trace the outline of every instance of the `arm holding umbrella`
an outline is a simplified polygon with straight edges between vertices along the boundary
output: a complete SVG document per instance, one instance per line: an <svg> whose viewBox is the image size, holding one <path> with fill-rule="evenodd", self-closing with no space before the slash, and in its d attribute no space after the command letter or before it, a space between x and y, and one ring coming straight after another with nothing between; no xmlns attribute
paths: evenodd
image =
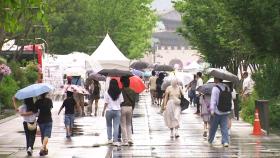
<svg viewBox="0 0 280 158"><path fill-rule="evenodd" d="M22 116L28 116L33 114L33 112L32 111L24 112L20 109L22 108L18 108L16 102L16 97L14 96L12 97L13 105L14 107L16 112L17 112Z"/></svg>

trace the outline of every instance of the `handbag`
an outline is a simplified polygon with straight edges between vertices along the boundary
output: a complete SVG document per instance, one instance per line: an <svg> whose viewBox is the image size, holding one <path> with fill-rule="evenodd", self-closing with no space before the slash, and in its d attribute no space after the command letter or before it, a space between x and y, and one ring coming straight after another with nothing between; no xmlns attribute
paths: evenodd
<svg viewBox="0 0 280 158"><path fill-rule="evenodd" d="M28 130L32 131L36 129L37 127L37 123L35 120L33 123L27 122L27 126Z"/></svg>
<svg viewBox="0 0 280 158"><path fill-rule="evenodd" d="M181 98L180 96L180 103L181 111L182 111L188 108L189 106L189 102L184 96L181 91L180 89Z"/></svg>

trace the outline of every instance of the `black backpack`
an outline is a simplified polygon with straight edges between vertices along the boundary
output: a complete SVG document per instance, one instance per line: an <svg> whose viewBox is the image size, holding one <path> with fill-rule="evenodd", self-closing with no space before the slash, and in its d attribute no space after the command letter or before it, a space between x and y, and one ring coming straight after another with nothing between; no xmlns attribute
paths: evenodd
<svg viewBox="0 0 280 158"><path fill-rule="evenodd" d="M227 112L231 111L232 103L232 95L230 91L229 89L228 91L228 87L225 87L225 89L223 92L222 90L217 84L216 86L219 90L220 91L218 104L217 107L219 111L223 112Z"/></svg>

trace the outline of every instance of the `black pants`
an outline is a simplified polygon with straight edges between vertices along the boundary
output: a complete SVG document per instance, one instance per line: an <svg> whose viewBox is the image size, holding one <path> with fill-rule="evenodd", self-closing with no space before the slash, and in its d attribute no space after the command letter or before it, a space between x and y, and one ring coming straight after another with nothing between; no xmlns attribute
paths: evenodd
<svg viewBox="0 0 280 158"><path fill-rule="evenodd" d="M196 99L195 103L196 102L197 111L195 112L200 113L200 95L196 95L195 101Z"/></svg>
<svg viewBox="0 0 280 158"><path fill-rule="evenodd" d="M24 132L25 130L26 142L26 148L27 150L30 146L33 151L33 147L35 140L35 139L37 128L36 129L32 131L28 130L27 123L28 122L23 122Z"/></svg>

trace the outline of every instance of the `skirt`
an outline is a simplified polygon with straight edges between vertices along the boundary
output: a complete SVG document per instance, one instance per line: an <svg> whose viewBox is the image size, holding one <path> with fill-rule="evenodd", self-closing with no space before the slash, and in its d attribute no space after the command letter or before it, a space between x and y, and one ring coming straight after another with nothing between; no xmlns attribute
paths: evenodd
<svg viewBox="0 0 280 158"><path fill-rule="evenodd" d="M168 100L166 108L164 112L163 113L164 120L165 124L168 128L178 128L180 127L181 115L181 108L179 104L174 104L174 100L173 99L169 99L171 100Z"/></svg>

